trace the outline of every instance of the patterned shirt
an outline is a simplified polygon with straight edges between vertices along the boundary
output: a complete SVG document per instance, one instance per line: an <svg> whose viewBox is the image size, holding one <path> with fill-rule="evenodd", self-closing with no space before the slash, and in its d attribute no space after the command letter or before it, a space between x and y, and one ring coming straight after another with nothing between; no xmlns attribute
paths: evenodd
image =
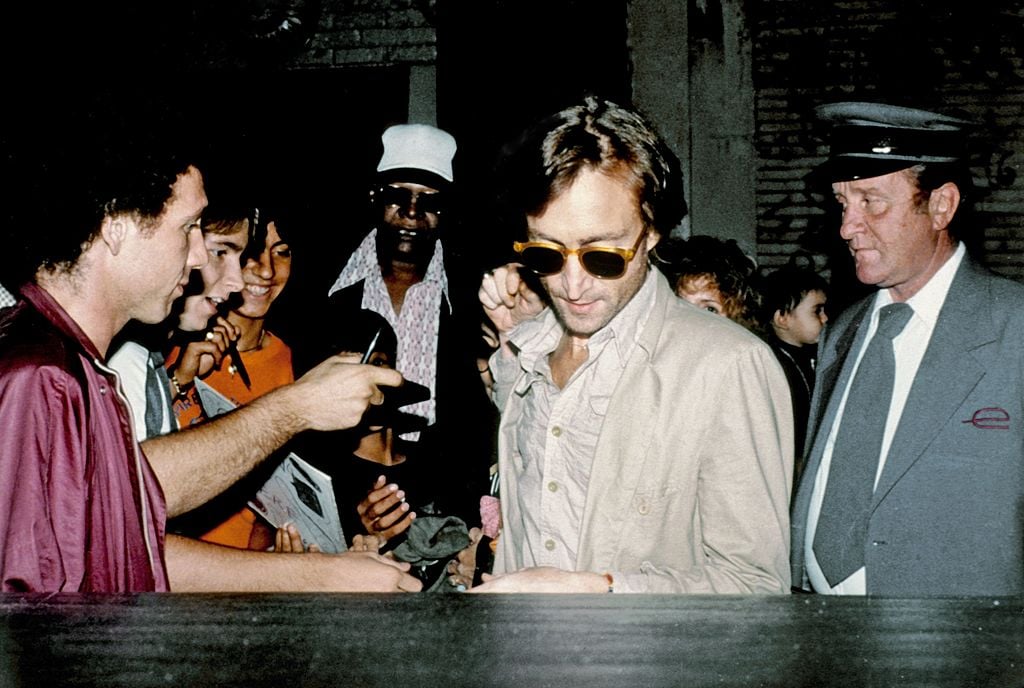
<svg viewBox="0 0 1024 688"><path fill-rule="evenodd" d="M350 258L329 291L328 295L364 280L362 308L374 311L386 318L396 333L398 344L396 367L407 379L427 386L432 394L429 400L403 407L404 412L424 416L431 425L436 421L436 378L441 299L445 300L451 310L441 242L436 243L435 250L422 281L410 287L407 292L400 313L396 314L380 269L376 248L377 229L370 232Z"/></svg>

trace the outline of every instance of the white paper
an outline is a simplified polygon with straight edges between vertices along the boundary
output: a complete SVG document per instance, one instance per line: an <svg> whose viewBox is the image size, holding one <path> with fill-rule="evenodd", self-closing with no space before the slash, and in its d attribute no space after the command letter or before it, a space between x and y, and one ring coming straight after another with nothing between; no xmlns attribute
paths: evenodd
<svg viewBox="0 0 1024 688"><path fill-rule="evenodd" d="M347 546L343 535L332 485L331 478L293 453L289 453L249 504L255 510L276 527L288 522L293 523L300 533L306 546L315 542L324 553L336 553L345 551Z"/></svg>
<svg viewBox="0 0 1024 688"><path fill-rule="evenodd" d="M347 550L345 538L343 534L330 476L317 469L294 453L289 453L248 504L276 528L290 521L299 531L306 547L314 543L325 553L337 553ZM233 403L210 386L200 380L196 380L196 387L206 415L212 418L236 407Z"/></svg>

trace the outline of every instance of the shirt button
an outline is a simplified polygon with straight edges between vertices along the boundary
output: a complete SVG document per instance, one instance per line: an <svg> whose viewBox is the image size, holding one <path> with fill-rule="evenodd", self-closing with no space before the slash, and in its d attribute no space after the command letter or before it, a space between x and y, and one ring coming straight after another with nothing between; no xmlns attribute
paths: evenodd
<svg viewBox="0 0 1024 688"><path fill-rule="evenodd" d="M649 504L645 501L640 501L637 507L638 512L642 515L647 515L650 510Z"/></svg>
<svg viewBox="0 0 1024 688"><path fill-rule="evenodd" d="M558 491L558 486L557 482L553 481L552 481L548 483L548 487L549 491L554 493Z"/></svg>
<svg viewBox="0 0 1024 688"><path fill-rule="evenodd" d="M553 436L556 437L560 437L560 436L562 432L561 428L557 426L554 426L551 431Z"/></svg>
<svg viewBox="0 0 1024 688"><path fill-rule="evenodd" d="M107 389L105 386L101 386L100 389L100 391L101 395L105 395L107 393Z"/></svg>
<svg viewBox="0 0 1024 688"><path fill-rule="evenodd" d="M554 541L550 539L549 539L545 541L545 545L544 545L547 550L550 551L554 550L554 549L556 545Z"/></svg>

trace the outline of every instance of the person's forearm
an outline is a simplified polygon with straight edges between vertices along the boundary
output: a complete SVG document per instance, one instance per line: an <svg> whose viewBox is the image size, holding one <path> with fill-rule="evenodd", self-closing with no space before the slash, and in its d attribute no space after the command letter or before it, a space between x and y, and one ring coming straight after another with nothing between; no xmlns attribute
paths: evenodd
<svg viewBox="0 0 1024 688"><path fill-rule="evenodd" d="M264 592L284 590L281 577L282 569L294 568L296 557L306 556L302 554L280 554L242 550L212 544L176 535L169 534L166 539L165 555L171 591L178 592Z"/></svg>
<svg viewBox="0 0 1024 688"><path fill-rule="evenodd" d="M472 588L471 592L482 593L606 593L612 591L613 581L607 574L584 571L575 572L551 567L532 567L508 574L495 576L484 574L484 584Z"/></svg>
<svg viewBox="0 0 1024 688"><path fill-rule="evenodd" d="M165 550L168 575L172 592L414 592L420 589L419 581L404 572L409 566L386 561L375 554L350 552L337 555L314 553L279 553L242 550L208 543L171 534L167 536Z"/></svg>
<svg viewBox="0 0 1024 688"><path fill-rule="evenodd" d="M163 488L169 517L182 514L205 503L228 488L296 434L306 428L304 419L289 411L288 395L292 393L291 386L286 386L267 394L240 408L206 423L145 441L142 447Z"/></svg>

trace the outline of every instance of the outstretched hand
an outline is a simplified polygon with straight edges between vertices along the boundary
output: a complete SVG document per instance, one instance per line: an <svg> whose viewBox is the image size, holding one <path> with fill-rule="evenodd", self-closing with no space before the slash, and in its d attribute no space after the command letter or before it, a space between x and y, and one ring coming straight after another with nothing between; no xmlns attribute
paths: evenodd
<svg viewBox="0 0 1024 688"><path fill-rule="evenodd" d="M294 416L301 420L306 429L327 431L351 428L359 423L368 406L383 404L384 398L382 387L402 385L403 377L399 372L389 368L358 364L359 356L344 354L330 357L304 375L295 383L275 390L275 394L288 394L287 407Z"/></svg>

